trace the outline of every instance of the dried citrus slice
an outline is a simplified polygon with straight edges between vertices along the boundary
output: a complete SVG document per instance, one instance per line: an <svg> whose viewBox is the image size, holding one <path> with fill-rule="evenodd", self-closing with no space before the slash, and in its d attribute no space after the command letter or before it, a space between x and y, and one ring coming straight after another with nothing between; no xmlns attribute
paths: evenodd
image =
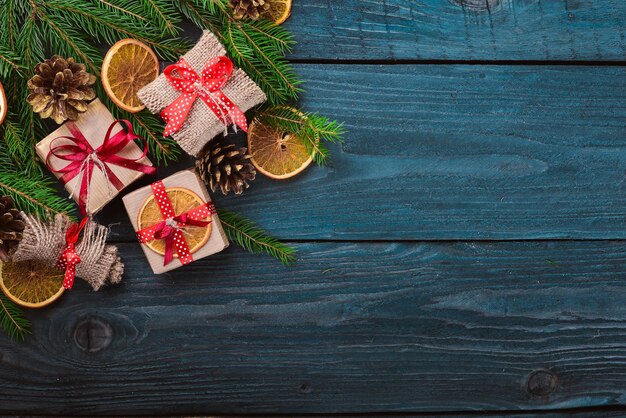
<svg viewBox="0 0 626 418"><path fill-rule="evenodd" d="M295 176L304 170L312 162L312 158L306 146L299 136L274 128L255 119L250 125L248 135L248 151L251 156L251 161L258 171L267 176L274 179L286 179Z"/></svg>
<svg viewBox="0 0 626 418"><path fill-rule="evenodd" d="M167 188L166 192L172 204L175 215L179 215L187 211L203 204L204 202L197 194L190 190L183 188ZM139 211L137 223L139 230L152 226L164 220L154 196L150 195L146 200ZM211 223L207 226L203 227L188 225L182 228L189 248L191 253L193 253L205 245L209 238L211 233ZM165 240L154 240L145 243L149 248L162 256L165 252ZM208 216L205 220L209 220Z"/></svg>
<svg viewBox="0 0 626 418"><path fill-rule="evenodd" d="M290 17L292 0L270 0L270 7L268 11L262 15L268 19L273 20L276 25L279 25L286 21L289 16Z"/></svg>
<svg viewBox="0 0 626 418"><path fill-rule="evenodd" d="M119 41L110 48L105 57L102 67L102 82L106 92L113 102L121 108L132 113L140 111L145 107L137 96L137 91L151 82L159 75L159 62L151 48L139 41L132 39L125 39Z"/></svg>
<svg viewBox="0 0 626 418"><path fill-rule="evenodd" d="M3 87L1 83L0 84L0 124L3 122L6 116L8 110L7 107L7 100L5 92Z"/></svg>
<svg viewBox="0 0 626 418"><path fill-rule="evenodd" d="M0 286L5 294L14 302L19 305L30 308L40 308L48 305L57 300L64 292L63 284L64 272L54 267L50 267L40 262L31 261L15 262L0 262Z"/></svg>

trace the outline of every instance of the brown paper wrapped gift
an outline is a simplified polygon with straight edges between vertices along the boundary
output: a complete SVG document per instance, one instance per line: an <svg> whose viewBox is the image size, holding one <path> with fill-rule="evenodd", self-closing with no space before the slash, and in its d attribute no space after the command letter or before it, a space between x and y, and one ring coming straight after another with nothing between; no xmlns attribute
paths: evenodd
<svg viewBox="0 0 626 418"><path fill-rule="evenodd" d="M224 123L201 99L196 99L191 108L180 130L171 135L187 153L194 156L198 155L206 143L219 134L224 133ZM265 101L266 97L262 90L253 82L243 70L235 68L226 83L220 90L243 112ZM156 114L162 111L180 97L181 93L173 87L163 73L152 82L138 91L138 96L150 111ZM204 31L202 36L196 45L182 57L193 69L197 74L201 74L203 69L211 58L227 55L224 47L210 31Z"/></svg>
<svg viewBox="0 0 626 418"><path fill-rule="evenodd" d="M228 246L228 240L223 230L218 217L213 209L203 213L196 219L211 223L205 226L186 225L179 218L205 206L213 208L211 200L206 188L193 170L185 170L176 173L162 180L140 189L123 197L123 201L133 226L140 240L143 250L154 273L159 274L175 269L192 261L220 252ZM190 250L190 254L179 254L178 242L174 248L172 260L166 263L166 254L165 238L145 238L144 231L167 228L166 224L181 232L178 236L173 235L172 243L176 240L180 240L184 238L185 244ZM168 195L166 201L170 202L174 210L170 217L165 216L159 202L163 200L164 195ZM187 201L190 196L196 200Z"/></svg>
<svg viewBox="0 0 626 418"><path fill-rule="evenodd" d="M125 187L144 175L144 173L113 164L106 164L112 173L118 178L123 186L120 190L113 186L102 170L96 165L92 172L92 178L88 185L88 196L86 200L86 212L93 214L99 211ZM79 116L77 121L72 122L94 150L100 147L104 141L108 129L116 120L100 100L96 99L88 105L88 110ZM67 166L70 162L54 157L48 158L51 148L66 145L72 145L72 142L62 137L73 137L70 126L67 122L36 145L36 151L41 160L46 163L57 178L61 178L64 173L56 172ZM134 142L130 142L120 151L116 155L123 158L133 160L148 167L153 167L147 156L142 158L143 152ZM65 184L65 188L78 203L84 171ZM118 123L111 131L112 136L123 130L122 125Z"/></svg>

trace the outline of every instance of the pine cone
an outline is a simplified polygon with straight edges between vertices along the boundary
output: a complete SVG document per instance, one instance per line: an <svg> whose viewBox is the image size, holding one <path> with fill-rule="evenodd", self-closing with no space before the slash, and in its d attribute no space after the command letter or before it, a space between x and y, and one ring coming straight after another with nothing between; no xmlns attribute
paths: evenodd
<svg viewBox="0 0 626 418"><path fill-rule="evenodd" d="M254 181L256 174L256 170L250 161L250 157L245 147L237 149L235 145L231 143L223 136L218 136L207 144L196 164L199 174L204 181L214 193L219 186L223 194L226 195L232 190L235 194L241 194L244 188L250 187L246 180Z"/></svg>
<svg viewBox="0 0 626 418"><path fill-rule="evenodd" d="M32 105L34 112L38 113L44 119L50 117L59 124L67 120L77 120L78 114L87 111L87 101L95 99L95 91L91 86L95 83L96 77L86 72L86 65L77 63L71 57L67 60L55 54L52 58L36 65L35 70L36 75L31 78L27 83L30 93L26 100Z"/></svg>
<svg viewBox="0 0 626 418"><path fill-rule="evenodd" d="M267 13L270 8L270 4L269 0L230 0L231 5L233 8L233 14L235 18L240 19L247 17L253 20L257 19L262 15Z"/></svg>
<svg viewBox="0 0 626 418"><path fill-rule="evenodd" d="M0 199L0 259L7 262L9 258L8 254L10 249L17 245L17 244L22 238L22 233L25 228L25 224L18 210L13 207L13 201L11 197L7 196L2 196Z"/></svg>

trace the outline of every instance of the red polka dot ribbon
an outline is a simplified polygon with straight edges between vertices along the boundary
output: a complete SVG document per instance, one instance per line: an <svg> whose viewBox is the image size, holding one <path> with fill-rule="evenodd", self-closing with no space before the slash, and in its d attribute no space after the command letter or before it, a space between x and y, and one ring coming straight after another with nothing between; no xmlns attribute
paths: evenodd
<svg viewBox="0 0 626 418"><path fill-rule="evenodd" d="M87 205L90 183L92 178L94 166L98 167L104 173L110 184L114 186L119 192L125 186L110 168L109 164L120 166L130 170L142 172L146 174L152 174L156 173L156 168L139 162L148 152L148 144L133 132L131 123L123 119L112 123L107 130L102 145L94 150L83 134L72 121L66 124L72 136L64 136L55 138L50 145L50 151L46 159L46 164L51 171L64 174L59 178L62 183L66 184L82 173L78 202L81 214L85 215L87 211ZM135 159L131 159L119 156L118 153L134 140L141 140L143 144L143 154ZM60 160L69 161L68 165L60 169L52 168L50 162L53 157ZM111 137L112 131L119 122L126 126L126 130L122 130ZM60 140L71 141L58 145L54 144Z"/></svg>
<svg viewBox="0 0 626 418"><path fill-rule="evenodd" d="M74 283L76 274L76 267L81 261L80 257L76 251L75 246L80 234L86 223L88 218L83 218L80 223L73 223L66 232L66 246L59 258L57 264L58 269L65 270L63 285L64 289L71 289Z"/></svg>
<svg viewBox="0 0 626 418"><path fill-rule="evenodd" d="M174 89L183 94L162 111L160 115L166 123L164 137L173 134L181 129L196 99L200 97L203 101L223 123L226 127L232 124L239 126L243 131L247 133L247 122L244 114L221 90L231 76L233 69L233 64L227 56L218 56L209 60L199 76L184 58L179 59L178 63L170 65L164 70L164 74Z"/></svg>
<svg viewBox="0 0 626 418"><path fill-rule="evenodd" d="M205 203L178 215L174 211L172 204L169 198L165 187L161 181L151 184L152 191L164 220L156 224L138 231L137 236L140 243L146 243L156 239L163 239L165 243L164 265L169 264L173 259L175 250L183 266L184 265L194 261L186 240L184 227L188 225L204 227L208 226L211 222L210 217L217 212L212 203ZM209 221L204 221L207 217Z"/></svg>

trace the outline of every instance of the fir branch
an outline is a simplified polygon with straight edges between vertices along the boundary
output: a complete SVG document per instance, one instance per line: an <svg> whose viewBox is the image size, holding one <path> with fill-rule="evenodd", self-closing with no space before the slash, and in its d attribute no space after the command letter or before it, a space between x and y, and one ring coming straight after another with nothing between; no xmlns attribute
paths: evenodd
<svg viewBox="0 0 626 418"><path fill-rule="evenodd" d="M20 125L14 122L15 116L10 114L2 125L1 133L3 142L6 147L2 147L1 151L2 155L10 159L12 165L16 166L18 171L29 172L31 171L29 166L34 164L34 157L31 153L31 147L24 143L29 141L25 138L24 131ZM4 171L8 169L8 166L3 166Z"/></svg>
<svg viewBox="0 0 626 418"><path fill-rule="evenodd" d="M281 43L277 43L274 38L280 35L287 35L287 31L275 31L273 37L268 37L266 31L271 23L261 20L253 22L236 21L229 15L223 29L226 33L224 38L226 47L237 63L266 93L268 100L271 104L283 104L297 98L302 89L298 87L301 83L293 67L284 57L285 47L283 43L290 44L290 39L286 38Z"/></svg>
<svg viewBox="0 0 626 418"><path fill-rule="evenodd" d="M135 0L113 0L109 1L103 0L98 0L101 6L103 6L112 10L116 10L145 22L147 19L140 14L144 11L140 4Z"/></svg>
<svg viewBox="0 0 626 418"><path fill-rule="evenodd" d="M17 164L18 164L11 156L8 151L8 146L6 138L6 134L4 132L6 126L9 122L7 117L3 123L2 141L0 141L0 166L3 171L14 172L19 172Z"/></svg>
<svg viewBox="0 0 626 418"><path fill-rule="evenodd" d="M172 35L176 35L180 32L180 28L178 26L181 20L170 0L141 0L141 3L145 12L153 21L159 25L159 27L163 33L168 33Z"/></svg>
<svg viewBox="0 0 626 418"><path fill-rule="evenodd" d="M281 130L291 133L301 138L316 163L320 165L324 165L328 162L329 154L329 150L322 141L333 143L342 143L345 131L342 124L315 113L309 113L287 106L274 106L262 108L256 112L255 116L260 122Z"/></svg>
<svg viewBox="0 0 626 418"><path fill-rule="evenodd" d="M18 72L23 68L20 64L21 59L18 53L4 45L0 45L0 77L7 78L11 73Z"/></svg>
<svg viewBox="0 0 626 418"><path fill-rule="evenodd" d="M74 212L74 206L72 201L66 198L60 197L52 187L54 183L49 179L39 176L26 176L22 174L3 171L0 174L0 192L12 197L17 208L26 212L34 214L42 218L46 218L59 213L70 214Z"/></svg>
<svg viewBox="0 0 626 418"><path fill-rule="evenodd" d="M161 32L161 37L167 33L171 35L178 35L182 29L179 26L182 20L171 0L95 0L102 6L111 10L115 10L144 22L151 22L157 26Z"/></svg>
<svg viewBox="0 0 626 418"><path fill-rule="evenodd" d="M233 212L222 209L218 209L218 214L221 223L229 240L242 247L252 253L257 254L265 253L279 260L285 265L293 264L296 260L296 250L280 242L269 235L265 231L258 227L251 221Z"/></svg>
<svg viewBox="0 0 626 418"><path fill-rule="evenodd" d="M257 33L259 37L259 43L264 46L264 45L269 44L274 49L283 54L291 52L295 42L293 35L286 30L283 26L275 25L272 21L262 18L255 21L235 21L238 25L246 27L247 31L251 34Z"/></svg>
<svg viewBox="0 0 626 418"><path fill-rule="evenodd" d="M67 58L72 56L78 62L85 64L90 72L95 75L100 73L100 67L102 62L102 58L99 51L92 45L77 31L71 26L64 22L60 22L49 15L41 13L39 16L42 22L46 23L42 28L44 36L49 43L56 46L55 53L63 56Z"/></svg>
<svg viewBox="0 0 626 418"><path fill-rule="evenodd" d="M7 296L0 292L0 324L7 335L14 340L23 340L27 334L30 334L31 323L24 317L23 311L14 304Z"/></svg>
<svg viewBox="0 0 626 418"><path fill-rule="evenodd" d="M44 56L43 37L40 29L35 18L34 10L25 21L21 28L19 35L17 37L17 50L20 51L27 74L29 76L32 72L35 64L43 60ZM24 84L21 89L27 89L26 85Z"/></svg>
<svg viewBox="0 0 626 418"><path fill-rule="evenodd" d="M16 4L10 0L6 0L0 3L0 21L4 22L4 24L0 26L0 38L3 46L10 49L14 49L16 45L17 35L17 24L16 19L20 16L16 11Z"/></svg>
<svg viewBox="0 0 626 418"><path fill-rule="evenodd" d="M214 14L215 10L214 1L209 1L212 7L205 7L198 2L201 0L173 0L174 5L176 6L180 13L201 29L209 29L218 36L220 36L217 27L219 20Z"/></svg>
<svg viewBox="0 0 626 418"><path fill-rule="evenodd" d="M47 21L53 20L64 24L67 32L71 31L75 28L79 28L98 41L112 44L123 38L134 38L152 47L158 55L167 59L178 58L184 51L185 42L180 40L170 40L166 42L161 42L161 34L149 24L119 10L91 4L82 0L48 0L44 5L45 11L39 10L40 19Z"/></svg>
<svg viewBox="0 0 626 418"><path fill-rule="evenodd" d="M148 25L129 15L122 13L117 10L112 10L97 6L83 0L48 0L44 6L48 14L64 21L74 28L79 28L87 33L98 41L112 44L125 37L133 37L143 41L156 38L159 36L155 30L151 29L151 25Z"/></svg>

